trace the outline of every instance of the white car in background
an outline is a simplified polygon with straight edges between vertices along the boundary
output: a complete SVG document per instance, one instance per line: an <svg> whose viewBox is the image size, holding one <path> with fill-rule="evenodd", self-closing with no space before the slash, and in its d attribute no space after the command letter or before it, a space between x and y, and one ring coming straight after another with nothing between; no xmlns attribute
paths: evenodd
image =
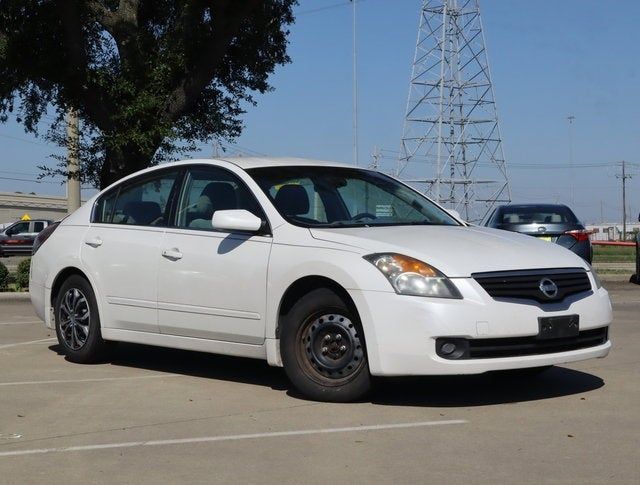
<svg viewBox="0 0 640 485"><path fill-rule="evenodd" d="M91 362L106 358L113 342L122 341L265 359L273 366L283 366L294 386L305 395L317 400L348 401L360 398L370 389L372 376L471 374L510 369L538 369L557 364L606 356L611 346L608 335L612 314L609 296L588 264L569 250L523 235L467 225L413 189L381 173L340 164L293 159L245 158L222 160L192 160L154 167L126 177L97 195L61 223L50 226L36 239L29 288L36 312L55 333L68 359L75 362Z"/></svg>

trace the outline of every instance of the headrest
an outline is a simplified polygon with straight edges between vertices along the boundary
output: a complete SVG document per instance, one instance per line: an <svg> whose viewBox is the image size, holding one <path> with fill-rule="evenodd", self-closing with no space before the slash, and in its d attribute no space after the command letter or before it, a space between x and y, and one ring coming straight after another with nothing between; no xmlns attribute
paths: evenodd
<svg viewBox="0 0 640 485"><path fill-rule="evenodd" d="M159 218L163 214L158 203L150 201L131 201L126 203L123 209L124 214L130 217L134 221L128 223L133 223L143 225L147 225Z"/></svg>
<svg viewBox="0 0 640 485"><path fill-rule="evenodd" d="M278 191L275 198L275 204L280 211L289 216L308 214L310 206L309 199L307 192L301 185L289 184L281 187Z"/></svg>
<svg viewBox="0 0 640 485"><path fill-rule="evenodd" d="M235 189L231 184L223 182L211 182L205 186L201 193L201 197L207 197L210 201L214 212L218 210L238 209L238 203Z"/></svg>

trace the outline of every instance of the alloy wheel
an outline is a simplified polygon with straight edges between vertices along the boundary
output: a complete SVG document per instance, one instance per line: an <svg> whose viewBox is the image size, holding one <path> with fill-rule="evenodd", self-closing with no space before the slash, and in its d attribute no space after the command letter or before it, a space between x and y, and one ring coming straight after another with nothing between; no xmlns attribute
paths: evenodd
<svg viewBox="0 0 640 485"><path fill-rule="evenodd" d="M73 350L79 350L85 345L89 336L90 328L90 310L88 300L82 291L77 288L70 288L65 294L61 300L58 317L59 321L60 334L66 345Z"/></svg>

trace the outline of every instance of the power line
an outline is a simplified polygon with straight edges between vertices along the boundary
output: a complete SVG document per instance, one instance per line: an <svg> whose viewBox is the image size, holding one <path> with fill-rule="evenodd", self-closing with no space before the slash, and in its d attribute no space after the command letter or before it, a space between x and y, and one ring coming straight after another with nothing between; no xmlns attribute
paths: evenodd
<svg viewBox="0 0 640 485"><path fill-rule="evenodd" d="M296 13L296 16L302 16L322 12L328 10L339 8L347 6L351 4L351 0L346 0L345 2L337 3L325 6L307 10L301 11ZM368 0L355 0L355 3L362 3Z"/></svg>
<svg viewBox="0 0 640 485"><path fill-rule="evenodd" d="M0 180L21 181L23 182L42 183L62 184L63 182L64 181L42 180L32 179L20 178L6 177L0 176Z"/></svg>
<svg viewBox="0 0 640 485"><path fill-rule="evenodd" d="M0 137L14 140L41 146L44 146L50 148L58 148L54 146L46 143L42 143L27 139L13 136L12 135L2 134L0 132Z"/></svg>

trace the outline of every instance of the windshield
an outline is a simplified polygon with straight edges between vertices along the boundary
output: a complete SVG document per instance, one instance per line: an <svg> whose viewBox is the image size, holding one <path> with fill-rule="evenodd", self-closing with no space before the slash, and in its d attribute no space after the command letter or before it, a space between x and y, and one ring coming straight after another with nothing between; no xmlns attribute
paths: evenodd
<svg viewBox="0 0 640 485"><path fill-rule="evenodd" d="M272 167L249 169L249 173L272 201L282 216L294 224L306 227L350 227L396 225L460 225L457 221L422 195L389 177L377 172L352 168L308 166L293 166L291 167Z"/></svg>

